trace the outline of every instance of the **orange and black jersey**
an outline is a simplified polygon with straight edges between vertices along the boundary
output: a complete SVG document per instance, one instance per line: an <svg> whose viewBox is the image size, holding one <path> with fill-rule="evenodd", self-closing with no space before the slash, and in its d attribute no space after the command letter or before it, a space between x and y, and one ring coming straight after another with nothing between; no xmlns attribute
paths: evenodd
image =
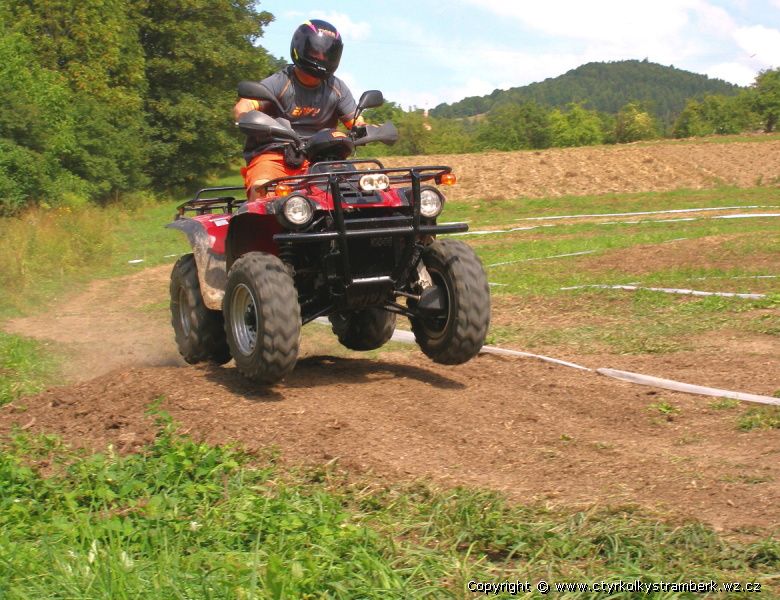
<svg viewBox="0 0 780 600"><path fill-rule="evenodd" d="M292 64L284 69L262 80L263 84L272 91L286 112L282 115L277 115L274 107L267 111L274 116L281 116L289 120L294 130L304 139L323 129L336 127L339 121L347 122L352 119L357 107L351 92L344 82L335 76L331 76L313 88L302 84L294 74ZM257 154L278 148L278 144L259 144L250 135L245 142L244 155L247 163Z"/></svg>

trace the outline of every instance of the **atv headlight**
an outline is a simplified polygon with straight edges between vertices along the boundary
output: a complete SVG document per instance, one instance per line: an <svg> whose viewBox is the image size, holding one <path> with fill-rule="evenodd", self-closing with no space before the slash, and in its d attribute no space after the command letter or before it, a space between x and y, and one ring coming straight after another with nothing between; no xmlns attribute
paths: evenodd
<svg viewBox="0 0 780 600"><path fill-rule="evenodd" d="M420 211L422 216L428 218L433 218L438 216L443 209L444 199L443 195L434 188L425 187L421 189L420 198Z"/></svg>
<svg viewBox="0 0 780 600"><path fill-rule="evenodd" d="M364 191L369 191L384 190L388 188L390 184L389 177L385 174L368 174L362 176L359 181L360 188Z"/></svg>
<svg viewBox="0 0 780 600"><path fill-rule="evenodd" d="M297 228L305 226L312 220L314 212L312 204L306 197L298 195L292 195L287 197L282 206L282 213L285 219L293 226Z"/></svg>

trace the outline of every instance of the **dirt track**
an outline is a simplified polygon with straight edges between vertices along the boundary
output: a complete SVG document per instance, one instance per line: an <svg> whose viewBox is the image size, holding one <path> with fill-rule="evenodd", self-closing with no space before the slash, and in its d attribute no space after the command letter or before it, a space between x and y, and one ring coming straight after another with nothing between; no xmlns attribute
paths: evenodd
<svg viewBox="0 0 780 600"><path fill-rule="evenodd" d="M528 359L514 360L483 356L462 367L450 368L431 364L416 349L400 350L369 359L357 354L339 357L326 351L334 345L323 327L309 326L300 362L289 382L265 391L247 383L230 367L184 367L173 344L164 303L169 267L164 265L115 281L99 281L61 307L60 312L10 322L8 329L21 334L60 341L73 351L66 375L81 382L23 400L24 411L11 406L0 410L0 430L15 424L33 430L60 433L71 443L100 449L110 443L124 452L136 449L151 437L147 408L156 398L165 397L164 406L187 431L213 442L239 441L251 447L278 446L287 460L320 463L337 459L343 467L384 477L429 477L446 484L474 484L506 491L515 499L576 505L636 503L656 509L697 516L725 529L780 523L778 486L780 449L775 431L736 433L733 412L710 409L708 399L652 390ZM756 387L755 375L762 373L769 388L778 362L750 365L753 358L740 359L740 349L728 354L720 343L709 356L667 360L667 375L695 376L702 363L714 367L726 359L722 384L729 384L728 373L743 373L739 383ZM682 413L671 421L646 407L662 400L673 403ZM610 366L659 368L659 363L639 365L635 358L614 362ZM605 357L586 357L589 366L604 366Z"/></svg>
<svg viewBox="0 0 780 600"><path fill-rule="evenodd" d="M60 343L70 352L64 376L75 384L52 389L0 410L0 431L14 424L36 431L58 432L74 444L100 448L110 443L127 452L140 447L151 435L146 409L157 397L186 431L213 442L239 441L251 447L278 446L286 460L319 463L336 460L348 469L381 477L431 478L445 484L474 484L506 491L514 499L580 506L628 503L703 519L722 529L780 524L780 448L776 431L736 432L734 411L714 410L706 398L657 391L527 359L514 360L484 356L456 369L434 365L414 348L403 348L371 358L355 353L342 355L324 326L307 326L299 365L288 382L268 390L247 384L230 365L222 368L185 366L176 353L166 308L169 265L110 281L98 281L51 312L13 321L4 327L12 332ZM714 375L713 385L750 386L743 390L770 394L776 387L780 363L776 345L752 355L737 337L706 345L695 356L653 357L560 356L596 367L632 368L657 375L695 379L702 369ZM647 405L664 400L680 408L680 414L667 418Z"/></svg>

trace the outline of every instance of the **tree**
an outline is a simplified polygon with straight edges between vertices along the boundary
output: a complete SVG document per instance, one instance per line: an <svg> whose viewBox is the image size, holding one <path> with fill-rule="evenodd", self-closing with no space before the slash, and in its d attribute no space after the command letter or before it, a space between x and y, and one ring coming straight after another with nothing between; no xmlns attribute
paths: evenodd
<svg viewBox="0 0 780 600"><path fill-rule="evenodd" d="M654 118L649 111L645 110L639 102L628 102L619 112L616 118L615 131L615 138L618 143L625 143L648 139L652 139L658 136L658 126Z"/></svg>
<svg viewBox="0 0 780 600"><path fill-rule="evenodd" d="M440 154L463 153L472 152L476 150L474 139L463 120L429 118L427 123L430 128L426 151L428 153Z"/></svg>
<svg viewBox="0 0 780 600"><path fill-rule="evenodd" d="M0 113L0 214L16 213L34 198L52 198L52 202L76 195L86 195L87 182L61 168L61 158L77 151L76 116L73 107L73 94L62 75L39 66L31 44L21 33L7 33L0 37L0 105L3 109Z"/></svg>
<svg viewBox="0 0 780 600"><path fill-rule="evenodd" d="M70 88L68 99L72 141L67 148L48 148L49 154L63 168L84 182L82 192L92 199L107 199L122 191L136 189L147 182L145 174L146 152L142 98L145 88L143 55L137 38L136 16L132 8L120 0L104 0L100 2L82 2L78 0L10 0L5 6L4 35L21 35L28 40L35 40L28 58L31 69L59 73L60 81ZM42 118L58 108L48 102L41 106ZM45 97L49 94L40 86L34 92Z"/></svg>
<svg viewBox="0 0 780 600"><path fill-rule="evenodd" d="M683 138L701 136L711 133L711 128L705 117L702 104L696 100L689 100L673 126L673 135L677 138Z"/></svg>
<svg viewBox="0 0 780 600"><path fill-rule="evenodd" d="M755 128L758 117L751 109L752 98L749 92L743 92L736 96L709 95L700 100L690 100L676 121L673 130L673 134L676 138L719 134L734 134Z"/></svg>
<svg viewBox="0 0 780 600"><path fill-rule="evenodd" d="M151 141L149 171L155 183L162 187L185 185L202 179L207 174L223 167L240 155L239 136L233 122L231 109L236 99L236 84L243 79L261 79L270 74L279 64L264 49L253 44L261 37L264 28L273 18L270 13L259 11L255 0L134 0L139 9L140 17L139 35L145 58L145 72L148 89L145 106Z"/></svg>
<svg viewBox="0 0 780 600"><path fill-rule="evenodd" d="M597 113L585 109L579 104L570 104L566 113L555 108L550 115L551 142L553 146L564 147L569 147L601 144L604 138L601 128L601 121Z"/></svg>
<svg viewBox="0 0 780 600"><path fill-rule="evenodd" d="M760 116L764 125L764 131L768 133L773 131L777 125L780 118L780 68L772 70L766 70L760 73L752 87L754 95L753 105L755 110Z"/></svg>
<svg viewBox="0 0 780 600"><path fill-rule="evenodd" d="M506 104L498 105L489 112L484 123L480 128L478 135L478 140L480 147L489 149L506 150L513 150L527 148L547 148L550 144L550 133L548 113L537 104L533 102L518 104Z"/></svg>

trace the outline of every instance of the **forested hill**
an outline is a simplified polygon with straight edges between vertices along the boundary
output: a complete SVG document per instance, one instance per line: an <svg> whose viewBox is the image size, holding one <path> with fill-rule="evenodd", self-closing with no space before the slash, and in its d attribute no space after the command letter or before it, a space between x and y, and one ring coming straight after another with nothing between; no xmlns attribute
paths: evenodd
<svg viewBox="0 0 780 600"><path fill-rule="evenodd" d="M727 95L736 93L740 87L721 80L675 68L645 61L629 60L616 62L602 63L597 62L585 64L558 77L507 90L496 90L490 95L479 97L470 97L453 104L441 104L430 112L433 117L465 117L486 113L496 104L519 103L533 101L543 106L562 108L573 102L582 103L586 108L612 114L616 113L628 102L641 101L662 121L669 124L683 109L688 99L710 94L720 94Z"/></svg>

